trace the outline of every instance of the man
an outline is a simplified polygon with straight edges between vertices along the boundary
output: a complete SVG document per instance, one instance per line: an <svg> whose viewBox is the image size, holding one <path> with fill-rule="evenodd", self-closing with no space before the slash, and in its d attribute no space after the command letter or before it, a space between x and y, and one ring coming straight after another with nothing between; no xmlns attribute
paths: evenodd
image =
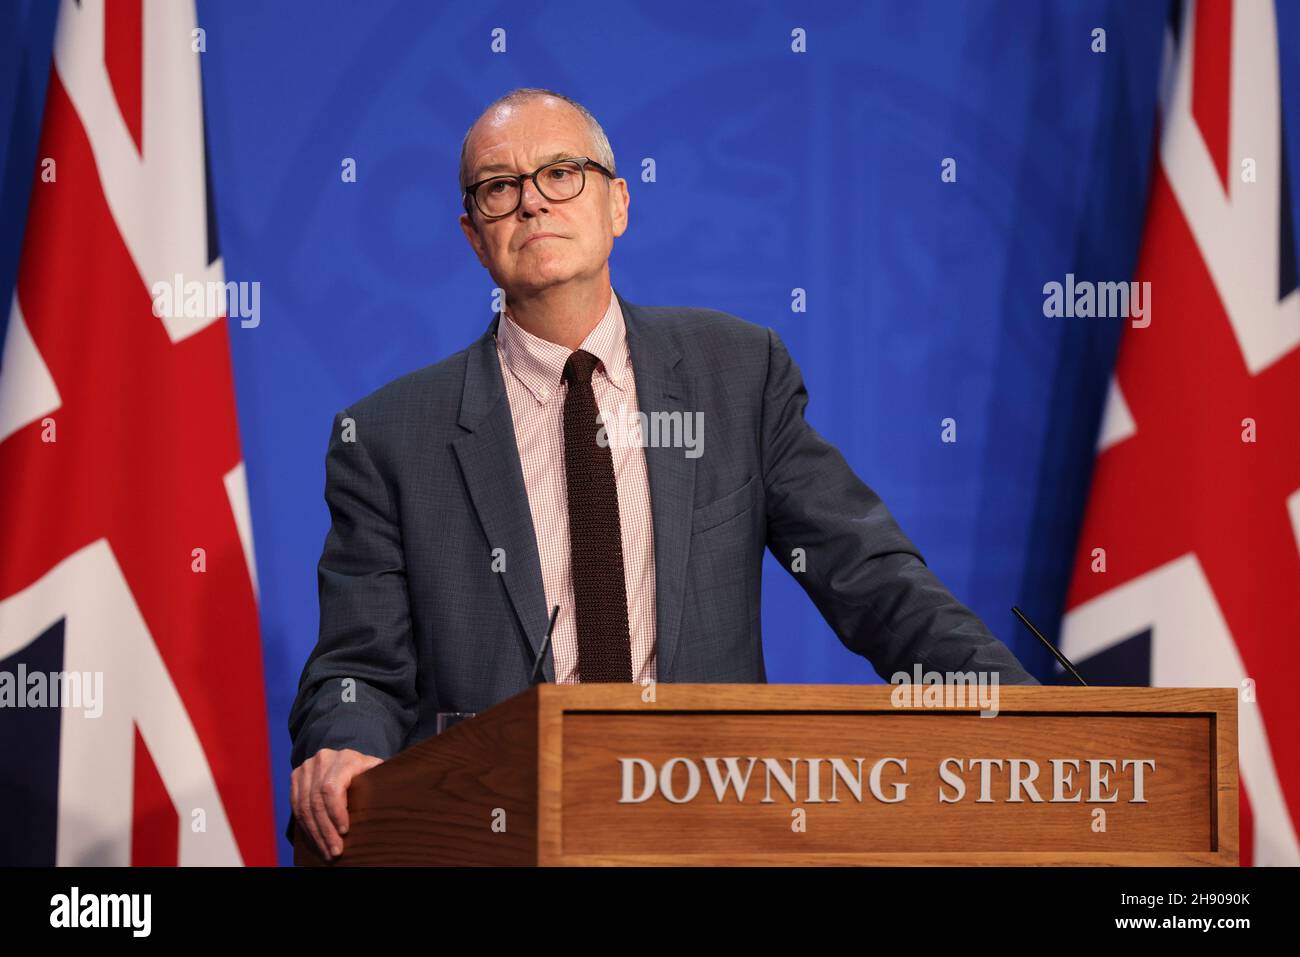
<svg viewBox="0 0 1300 957"><path fill-rule="evenodd" d="M482 711L528 687L553 607L560 606L544 674L551 681L764 682L760 621L760 574L765 545L789 568L847 647L869 659L881 675L912 670L997 672L1002 683L1035 683L1003 645L937 581L879 499L803 418L807 397L799 372L776 333L716 311L634 306L611 288L608 261L615 240L627 228L629 197L602 129L584 108L560 94L525 88L492 103L465 135L460 175L466 210L459 222L475 254L505 294L504 313L470 349L393 382L336 416L326 461L326 497L333 521L319 566L320 639L305 668L291 716L294 815L329 858L341 853L347 826L346 790L354 776L433 732L438 711Z"/></svg>

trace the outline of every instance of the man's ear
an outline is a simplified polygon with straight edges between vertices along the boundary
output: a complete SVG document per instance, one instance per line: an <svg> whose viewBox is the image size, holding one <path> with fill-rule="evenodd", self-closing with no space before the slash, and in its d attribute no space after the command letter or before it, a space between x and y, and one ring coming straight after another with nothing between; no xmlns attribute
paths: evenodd
<svg viewBox="0 0 1300 957"><path fill-rule="evenodd" d="M487 268L488 264L485 258L485 248L475 226L474 226L468 213L462 213L459 218L460 225L480 264Z"/></svg>
<svg viewBox="0 0 1300 957"><path fill-rule="evenodd" d="M628 212L630 201L626 180L622 178L617 178L610 181L609 197L612 233L614 237L620 237L626 230L628 223Z"/></svg>

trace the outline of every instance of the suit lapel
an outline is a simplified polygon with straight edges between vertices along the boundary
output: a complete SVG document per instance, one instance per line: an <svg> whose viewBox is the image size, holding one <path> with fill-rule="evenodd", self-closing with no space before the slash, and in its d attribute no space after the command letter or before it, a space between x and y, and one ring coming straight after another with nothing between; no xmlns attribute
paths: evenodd
<svg viewBox="0 0 1300 957"><path fill-rule="evenodd" d="M514 432L513 421L496 350L495 333L499 319L494 320L485 334L471 347L467 360L459 423L468 432L452 442L473 503L491 549L504 549L505 569L501 574L510 602L535 656L539 653L549 619L535 533ZM542 665L547 680L554 682L555 678L550 654Z"/></svg>
<svg viewBox="0 0 1300 957"><path fill-rule="evenodd" d="M540 650L549 618L537 545L511 414L495 345L498 317L469 351L458 423L467 433L452 442L473 504L491 547L505 549L506 571L501 574L512 606L535 656ZM645 448L653 518L656 588L657 680L672 681L672 664L680 636L684 589L693 507L696 459L686 457L684 448ZM679 366L682 354L674 343L640 307L628 303L615 289L624 316L640 411L648 415L658 412L693 413L693 391ZM543 665L547 680L555 681L551 654Z"/></svg>
<svg viewBox="0 0 1300 957"><path fill-rule="evenodd" d="M662 681L672 681L672 665L680 636L684 590L693 508L696 459L686 457L684 448L646 447L645 451L653 518L656 588L656 610L657 678ZM648 416L658 412L679 412L684 416L694 412L693 389L680 367L681 350L642 309L617 296L625 319L629 352L632 359L640 411Z"/></svg>

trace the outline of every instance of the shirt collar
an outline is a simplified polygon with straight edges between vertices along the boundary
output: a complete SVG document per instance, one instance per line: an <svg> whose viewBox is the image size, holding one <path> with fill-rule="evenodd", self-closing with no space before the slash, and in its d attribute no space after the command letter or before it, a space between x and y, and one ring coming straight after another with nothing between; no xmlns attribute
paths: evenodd
<svg viewBox="0 0 1300 957"><path fill-rule="evenodd" d="M529 333L511 319L507 311L503 311L497 334L497 341L507 368L534 396L539 404L545 404L559 389L562 383L564 367L572 350ZM625 375L628 363L625 321L616 297L611 290L610 302L604 315L583 341L579 348L596 356L601 361L596 373L603 372L608 380L621 392L625 389Z"/></svg>

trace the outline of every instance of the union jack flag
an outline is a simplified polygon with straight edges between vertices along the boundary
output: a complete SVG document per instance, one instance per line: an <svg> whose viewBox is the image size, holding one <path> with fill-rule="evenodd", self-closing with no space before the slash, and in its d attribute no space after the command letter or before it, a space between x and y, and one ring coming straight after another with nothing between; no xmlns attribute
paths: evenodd
<svg viewBox="0 0 1300 957"><path fill-rule="evenodd" d="M223 282L207 175L200 67L204 39L192 3L169 0L62 0L23 253L0 368L0 710L0 863L73 865L274 864L270 766L249 507L236 418L227 324L223 313L156 315L150 289L177 276L204 283ZM101 712L58 706L33 693L48 675L102 676Z"/></svg>
<svg viewBox="0 0 1300 957"><path fill-rule="evenodd" d="M1241 862L1268 865L1300 864L1294 823L1300 813L1300 660L1295 643L1300 634L1300 298L1281 118L1277 28L1273 4L1251 0L1192 0L1177 11L1167 37L1157 162L1136 279L1152 282L1151 324L1125 330L1103 421L1092 488L1076 556L1061 637L1061 650L1099 683L1239 687Z"/></svg>

